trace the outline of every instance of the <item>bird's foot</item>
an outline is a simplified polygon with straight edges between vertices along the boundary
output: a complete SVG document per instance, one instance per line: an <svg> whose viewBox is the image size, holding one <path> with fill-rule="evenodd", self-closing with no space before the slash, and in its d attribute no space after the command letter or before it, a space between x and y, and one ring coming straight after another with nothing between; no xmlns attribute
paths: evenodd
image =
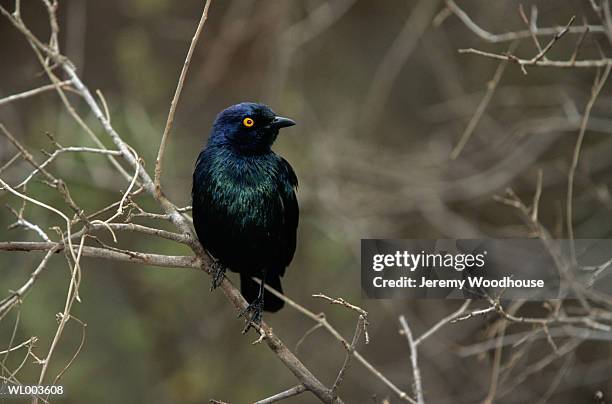
<svg viewBox="0 0 612 404"><path fill-rule="evenodd" d="M251 317L248 320L246 325L242 332L244 334L248 332L250 328L254 327L258 328L261 322L264 304L263 297L262 297L255 300L239 313L238 317L247 317L248 313L252 313Z"/></svg>
<svg viewBox="0 0 612 404"><path fill-rule="evenodd" d="M220 263L221 262L214 260L212 266L211 271L212 277L212 281L210 290L212 291L218 287L219 286L220 286L223 281L225 275L226 269L227 268Z"/></svg>

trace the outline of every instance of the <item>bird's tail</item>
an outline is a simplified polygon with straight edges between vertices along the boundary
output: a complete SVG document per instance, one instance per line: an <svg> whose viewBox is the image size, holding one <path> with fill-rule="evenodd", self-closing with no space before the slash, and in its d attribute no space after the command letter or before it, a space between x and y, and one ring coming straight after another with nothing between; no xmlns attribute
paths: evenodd
<svg viewBox="0 0 612 404"><path fill-rule="evenodd" d="M250 276L240 273L241 287L241 292L245 299L250 303L254 301L257 297L259 292L259 283L255 281ZM266 289L264 292L264 311L275 312L281 309L284 305L284 301L277 297ZM266 279L266 284L281 293L282 293L281 281L279 276L273 277L269 275Z"/></svg>

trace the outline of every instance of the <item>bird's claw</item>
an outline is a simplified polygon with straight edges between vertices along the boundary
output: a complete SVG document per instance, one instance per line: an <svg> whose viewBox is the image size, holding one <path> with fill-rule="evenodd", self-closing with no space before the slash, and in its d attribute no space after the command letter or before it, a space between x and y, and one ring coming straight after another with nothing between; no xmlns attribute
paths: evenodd
<svg viewBox="0 0 612 404"><path fill-rule="evenodd" d="M212 265L212 270L211 268L212 276L212 281L210 291L212 291L218 287L219 286L220 286L223 281L226 270L226 269L222 264L217 261L214 261Z"/></svg>
<svg viewBox="0 0 612 404"><path fill-rule="evenodd" d="M251 316L242 332L244 334L248 332L250 328L254 327L258 328L261 323L263 310L264 305L263 298L257 298L244 309L239 313L238 318L246 316L248 313L252 312Z"/></svg>

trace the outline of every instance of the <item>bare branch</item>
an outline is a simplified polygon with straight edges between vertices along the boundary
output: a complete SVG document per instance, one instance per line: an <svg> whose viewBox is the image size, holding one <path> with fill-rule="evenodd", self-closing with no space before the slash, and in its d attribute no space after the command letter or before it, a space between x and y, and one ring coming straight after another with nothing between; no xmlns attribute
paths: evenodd
<svg viewBox="0 0 612 404"><path fill-rule="evenodd" d="M132 231L155 236L163 238L183 244L190 245L195 241L186 235L149 227L132 223L100 223L92 222L91 227L92 230L101 230L108 229L124 231Z"/></svg>
<svg viewBox="0 0 612 404"><path fill-rule="evenodd" d="M612 59L608 58L604 58L591 60L580 60L574 61L570 60L566 61L550 60L538 60L536 61L518 58L512 55L504 55L481 51L473 48L466 49L459 49L459 53L469 54L473 54L498 60L509 60L514 62L521 66L553 67L558 68L592 68L605 67L612 64Z"/></svg>
<svg viewBox="0 0 612 404"><path fill-rule="evenodd" d="M280 401L300 394L307 390L304 386L300 384L292 388L272 396L258 401L254 404L268 404Z"/></svg>
<svg viewBox="0 0 612 404"><path fill-rule="evenodd" d="M453 0L445 0L447 6L461 21L464 25L480 38L488 42L494 43L516 41L514 40L527 38L533 35L540 36L553 36L558 34L566 28L561 26L519 31L496 34L491 33L485 30L475 23L464 10L459 7ZM584 26L570 27L568 30L569 33L576 34L581 34L587 31L600 34L606 34L605 28L600 25L582 25Z"/></svg>
<svg viewBox="0 0 612 404"><path fill-rule="evenodd" d="M265 285L266 290L267 290L287 303L287 304L315 322L319 324L331 334L336 339L341 342L344 347L350 346L347 340L343 338L341 334L329 323L324 315L318 315L286 296L280 293L267 285ZM405 392L400 389L361 355L358 351L354 351L353 355L367 370L392 390L401 400L415 404L416 402Z"/></svg>
<svg viewBox="0 0 612 404"><path fill-rule="evenodd" d="M535 32L537 31L537 9L536 4L532 5L531 12L529 20L526 15L522 4L519 4L519 13L525 24L526 24L530 34L538 52L542 53L542 47Z"/></svg>
<svg viewBox="0 0 612 404"><path fill-rule="evenodd" d="M367 318L368 313L364 310L359 307L352 304L348 302L342 298L332 298L327 296L323 294L313 294L312 297L319 298L326 300L331 304L336 304L344 306L350 309Z"/></svg>
<svg viewBox="0 0 612 404"><path fill-rule="evenodd" d="M85 147L65 147L60 149L56 150L42 163L36 166L36 169L29 174L23 181L18 184L15 188L20 188L27 184L37 173L43 171L47 165L48 165L60 155L67 152L79 152L99 154L120 156L122 154L118 151L114 150L100 149Z"/></svg>
<svg viewBox="0 0 612 404"><path fill-rule="evenodd" d="M566 203L566 218L568 234L568 238L571 240L570 249L572 262L575 263L576 259L575 254L573 220L573 199L574 177L579 162L580 154L592 108L598 96L606 82L612 68L612 64L607 66L603 74L594 85L591 94L590 98L586 105L575 146L568 176L568 183Z"/></svg>
<svg viewBox="0 0 612 404"><path fill-rule="evenodd" d="M572 16L569 21L566 25L563 30L556 34L542 50L535 56L531 60L532 64L544 59L546 54L563 35L568 32L570 27L573 23L575 19L575 16Z"/></svg>
<svg viewBox="0 0 612 404"><path fill-rule="evenodd" d="M173 125L175 112L182 90L188 69L190 65L192 56L204 25L207 19L209 7L212 0L207 0L201 17L193 37L182 68L169 112L159 149L155 165L154 176L155 193L158 197L161 196L161 178L163 159L168 138Z"/></svg>
<svg viewBox="0 0 612 404"><path fill-rule="evenodd" d="M538 214L539 204L542 192L543 171L539 168L537 178L536 191L533 198L531 218L532 222L538 222Z"/></svg>
<svg viewBox="0 0 612 404"><path fill-rule="evenodd" d="M490 102L505 70L508 62L507 60L501 62L496 70L492 79L487 84L487 90L458 142L451 152L450 157L453 160L457 158L470 138L482 116L486 108ZM513 45L508 52L510 52L514 47Z"/></svg>
<svg viewBox="0 0 612 404"><path fill-rule="evenodd" d="M21 100L44 92L56 89L56 84L52 84L48 84L37 88L13 95L0 99L0 105L6 104L17 100ZM66 80L57 84L57 85L61 87L65 87L70 86L71 82L70 80Z"/></svg>
<svg viewBox="0 0 612 404"><path fill-rule="evenodd" d="M21 152L18 152L1 167L0 168L0 174L6 170L16 161L21 157Z"/></svg>
<svg viewBox="0 0 612 404"><path fill-rule="evenodd" d="M0 302L0 319L4 317L15 305L19 303L30 290L34 284L40 274L45 268L49 260L54 253L58 250L54 248L50 248L45 256L34 271L31 274L29 278L18 290L14 291L10 297Z"/></svg>
<svg viewBox="0 0 612 404"><path fill-rule="evenodd" d="M20 226L28 230L34 231L36 233L45 241L49 242L51 241L47 234L37 225L23 218L23 213L15 211L12 207L8 207L17 218L17 222L10 226L9 225L9 229L15 227Z"/></svg>
<svg viewBox="0 0 612 404"><path fill-rule="evenodd" d="M367 322L363 315L359 315L356 327L352 341L350 346L346 347L347 351L346 357L344 362L332 386L331 391L335 395L339 387L343 381L346 372L349 366L361 334L361 332L366 330L366 326Z"/></svg>
<svg viewBox="0 0 612 404"><path fill-rule="evenodd" d="M442 319L433 326L419 337L414 340L414 344L417 346L425 340L435 333L445 325L453 322L456 318L460 316L467 310L471 303L471 300L467 299L462 305L459 309Z"/></svg>
<svg viewBox="0 0 612 404"><path fill-rule="evenodd" d="M200 269L201 265L200 260L194 256L175 256L136 252L132 251L120 252L98 247L84 246L82 250L82 256L87 257L100 258L119 261L149 265L167 268L189 268ZM60 243L34 242L0 242L0 251L18 251L22 252L55 250L54 252L64 251L65 246Z"/></svg>
<svg viewBox="0 0 612 404"><path fill-rule="evenodd" d="M423 404L424 400L422 384L419 365L418 364L418 351L417 346L413 338L412 332L404 316L400 314L399 319L401 327L401 332L407 339L410 349L410 353L411 365L413 373L414 393L416 397L416 402L419 404Z"/></svg>

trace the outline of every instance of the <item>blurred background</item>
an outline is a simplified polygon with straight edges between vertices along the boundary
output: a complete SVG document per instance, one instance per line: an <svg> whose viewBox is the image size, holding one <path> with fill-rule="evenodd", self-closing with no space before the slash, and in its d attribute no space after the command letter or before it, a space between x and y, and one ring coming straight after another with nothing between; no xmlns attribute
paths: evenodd
<svg viewBox="0 0 612 404"><path fill-rule="evenodd" d="M285 294L315 312L325 311L330 322L349 340L357 323L354 312L311 298L315 292L343 298L369 311L371 343L357 349L402 390L411 391L412 378L406 338L399 334L398 315L404 314L417 336L460 306L458 301L361 300L358 250L361 238L526 237L531 235L516 210L492 200L509 186L529 205L540 169L544 176L539 218L554 237L566 237L565 206L568 173L582 115L598 70L593 68L554 69L528 66L526 75L512 62L501 73L494 94L457 159L449 157L473 117L499 67L499 61L457 52L460 47L502 53L515 46L514 53L530 60L538 52L529 35L516 42L487 43L436 0L351 1L216 0L212 5L186 80L166 158L163 182L167 196L179 206L190 205L191 171L217 112L239 101L262 101L299 124L281 134L274 149L292 163L298 176L301 217L296 256L283 281ZM61 403L200 403L215 399L231 403L253 402L288 388L297 381L264 345L251 345L256 335L241 335L242 322L220 292L209 293L210 278L200 271L159 268L84 258L81 299L71 313L87 324L84 346L60 382L66 388ZM151 175L173 92L204 2L189 0L66 0L59 3L60 51L69 57L89 89L103 92L115 129L142 157ZM570 353L541 364L552 351L545 337L529 340L530 348L515 357L510 346L503 354L505 367L496 402L521 402L545 398L552 403L603 402L612 394L610 332L584 336ZM420 360L426 400L437 403L481 402L488 392L494 351L475 344L491 340L492 314L449 325L420 347ZM603 238L611 237L612 90L606 85L593 108L575 180L574 229L576 237ZM41 161L52 148L48 132L63 146L95 146L71 118L53 90L30 98L0 105L0 122ZM35 352L46 353L57 327L55 314L63 310L69 276L64 255L54 256L21 306L0 320L0 351L5 350L15 329L15 342L38 336ZM64 154L48 167L68 184L75 199L89 214L118 200L128 185L102 155ZM0 99L48 83L45 74L22 35L4 17L0 21ZM302 342L296 354L327 386L332 384L346 354L340 343L319 329ZM472 20L493 34L526 30L517 2L459 1ZM539 27L563 26L575 15L575 25L601 24L588 1L522 2L527 14L537 5ZM396 395L354 361L339 392L347 403L400 402ZM3 296L22 285L43 256L39 253L0 252L0 286ZM264 317L292 350L313 323L291 308ZM191 254L186 246L137 233L118 232L118 246L138 251L177 255ZM0 240L39 240L36 233L6 228L17 219L4 205L18 209L22 202L3 191L0 195ZM48 371L54 377L70 360L81 342L82 326L70 321ZM48 17L40 2L22 3L22 18L39 38L49 38ZM601 32L589 32L579 49L577 59L598 59L611 52L609 39ZM39 180L29 184L28 194L67 212L62 197ZM569 60L581 35L569 32L546 54L549 59ZM45 210L28 204L24 214L45 230L63 223ZM78 110L109 148L113 145L77 95L70 95ZM2 173L2 178L15 185L32 170L21 160ZM18 373L23 384L35 384L41 367L29 358ZM15 156L16 148L0 136L0 166ZM2 372L16 368L24 358L22 352L6 357ZM164 220L136 218L135 223L175 230ZM523 308L525 315L542 314L542 303L531 303ZM137 198L142 209L160 213L147 196ZM307 392L286 402L309 403L316 399ZM513 325L506 334L530 331L531 326ZM112 244L109 233L99 232L100 239ZM13 1L0 0L0 4L12 11Z"/></svg>

